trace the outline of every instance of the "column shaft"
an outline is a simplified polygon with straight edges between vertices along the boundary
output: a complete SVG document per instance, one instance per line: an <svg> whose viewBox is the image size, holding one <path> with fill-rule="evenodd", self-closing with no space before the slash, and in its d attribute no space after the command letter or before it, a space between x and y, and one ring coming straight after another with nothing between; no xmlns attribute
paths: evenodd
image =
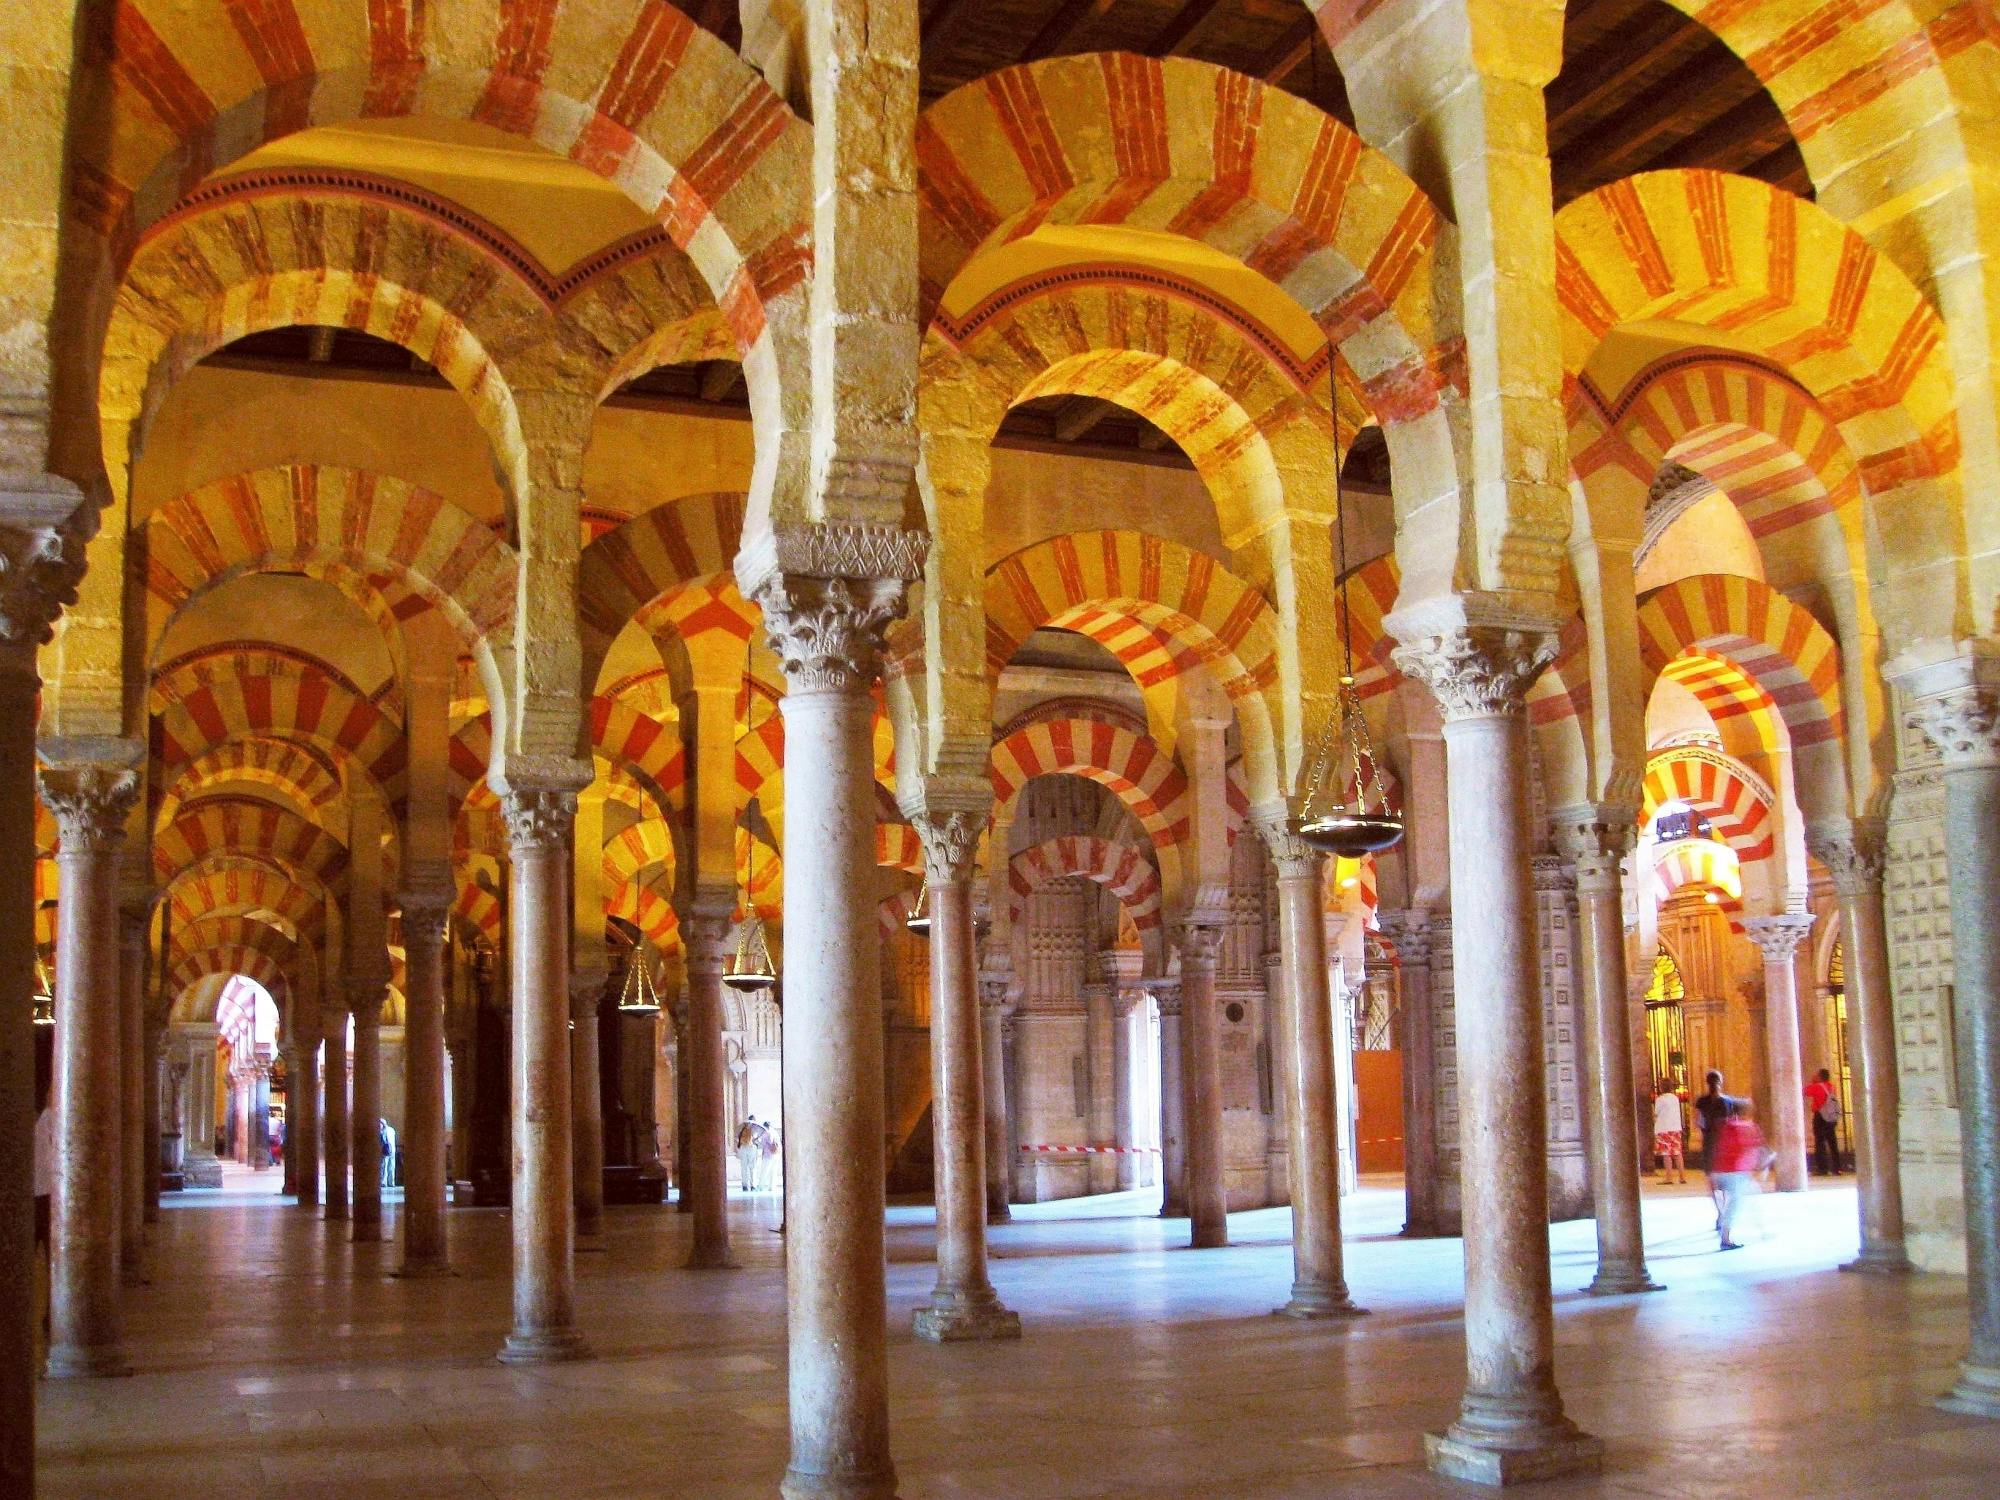
<svg viewBox="0 0 2000 1500"><path fill-rule="evenodd" d="M599 1019L605 979L600 971L572 975L570 1035L573 1183L578 1248L601 1249L604 1224L604 1144Z"/></svg>
<svg viewBox="0 0 2000 1500"><path fill-rule="evenodd" d="M1182 1042L1183 1026L1181 989L1178 982L1170 988L1163 986L1157 991L1160 1014L1160 1096L1163 1190L1162 1218L1179 1218L1188 1216L1186 1084Z"/></svg>
<svg viewBox="0 0 2000 1500"><path fill-rule="evenodd" d="M1213 990L1214 963L1220 939L1220 927L1187 923L1181 928L1180 945L1182 972L1183 1111L1187 1137L1185 1171L1191 1247L1215 1248L1228 1243L1226 1184L1223 1155L1223 1108L1220 1057L1220 1023Z"/></svg>
<svg viewBox="0 0 2000 1500"><path fill-rule="evenodd" d="M129 1284L144 1283L146 1182L145 1044L146 906L119 912L120 1124L121 1221L120 1248L122 1278Z"/></svg>
<svg viewBox="0 0 2000 1500"><path fill-rule="evenodd" d="M296 1159L295 1186L298 1207L315 1208L320 1200L319 1104L318 1095L320 1086L319 1041L313 1030L302 1027L298 1071L289 1088L286 1151Z"/></svg>
<svg viewBox="0 0 2000 1500"><path fill-rule="evenodd" d="M380 994L372 992L358 1001L354 1014L352 1091L350 1122L352 1181L351 1209L352 1239L355 1243L379 1242L382 1237L382 1184L381 1099Z"/></svg>
<svg viewBox="0 0 2000 1500"><path fill-rule="evenodd" d="M1116 1157L1115 1186L1120 1191L1132 1190L1139 1184L1138 1156L1130 1150L1136 1140L1136 1120L1133 1095L1133 1014L1128 990L1113 995L1111 1088L1113 1093L1113 1137L1116 1144L1126 1149Z"/></svg>
<svg viewBox="0 0 2000 1500"><path fill-rule="evenodd" d="M1802 1192L1807 1186L1806 1137L1795 953L1813 923L1809 915L1792 914L1774 917L1752 918L1745 925L1751 937L1760 944L1765 956L1765 1012L1771 1103L1762 1129L1775 1156L1774 1175L1778 1192Z"/></svg>
<svg viewBox="0 0 2000 1500"><path fill-rule="evenodd" d="M733 1266L727 1215L727 1158L722 979L726 959L729 918L726 907L704 906L688 921L687 1021L680 1059L687 1078L689 1159L682 1197L691 1203L692 1237L687 1266L698 1269L719 1269Z"/></svg>
<svg viewBox="0 0 2000 1500"><path fill-rule="evenodd" d="M1019 1337L1019 1315L1002 1306L987 1273L985 1156L986 1150L979 1005L976 984L971 889L972 862L984 816L956 812L916 818L927 852L930 912L931 1048L936 1179L937 1277L929 1305L916 1311L913 1324L916 1335L936 1342Z"/></svg>
<svg viewBox="0 0 2000 1500"><path fill-rule="evenodd" d="M324 1217L330 1221L343 1221L350 1217L349 1170L350 1129L348 1036L349 1016L343 1008L334 1011L326 1032L321 1119L321 1140L325 1166L324 1195Z"/></svg>
<svg viewBox="0 0 2000 1500"><path fill-rule="evenodd" d="M31 1141L36 1117L34 1032L29 998L35 991L35 724L38 687L34 642L0 632L0 1000L0 1129L11 1148L0 1152L0 1493L30 1497L34 1494L37 1318L36 1291L39 1256L34 1242L33 1153L22 1145Z"/></svg>
<svg viewBox="0 0 2000 1500"><path fill-rule="evenodd" d="M144 1024L143 1093L144 1125L142 1146L144 1166L143 1177L144 1223L155 1223L158 1217L164 1112L167 1106L161 1085L163 1026L148 1018Z"/></svg>
<svg viewBox="0 0 2000 1500"><path fill-rule="evenodd" d="M404 1057L405 1074L403 1144L404 1169L403 1255L398 1274L412 1278L449 1272L445 1206L446 1168L444 1076L445 979L443 957L448 893L405 893L400 901L406 968Z"/></svg>
<svg viewBox="0 0 2000 1500"><path fill-rule="evenodd" d="M989 1224L1005 1223L1011 1219L1011 1159L1005 1078L1003 1031L1007 1004L1007 981L1003 978L981 979L982 1070L983 1074L982 1100L984 1116L986 1217Z"/></svg>
<svg viewBox="0 0 2000 1500"><path fill-rule="evenodd" d="M574 792L560 787L510 790L502 797L512 856L510 959L513 1016L512 1161L513 1327L499 1357L504 1363L529 1364L577 1359L588 1355L575 1318L569 1039L569 911L566 864L576 802Z"/></svg>

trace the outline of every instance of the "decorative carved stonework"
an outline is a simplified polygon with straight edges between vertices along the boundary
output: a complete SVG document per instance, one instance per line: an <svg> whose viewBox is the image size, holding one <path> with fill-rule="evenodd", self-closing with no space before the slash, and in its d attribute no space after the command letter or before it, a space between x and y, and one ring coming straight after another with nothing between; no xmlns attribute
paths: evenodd
<svg viewBox="0 0 2000 1500"><path fill-rule="evenodd" d="M1432 937L1429 913L1418 909L1390 909L1379 910L1377 914L1378 929L1393 946L1400 964L1404 966L1427 966L1431 960Z"/></svg>
<svg viewBox="0 0 2000 1500"><path fill-rule="evenodd" d="M501 799L501 810L507 827L510 853L517 858L525 855L565 853L573 829L577 804L577 792L566 788L531 787L508 791Z"/></svg>
<svg viewBox="0 0 2000 1500"><path fill-rule="evenodd" d="M447 920L455 895L448 889L427 888L403 891L397 897L402 933L406 947L414 943L442 944Z"/></svg>
<svg viewBox="0 0 2000 1500"><path fill-rule="evenodd" d="M911 820L925 851L927 880L934 885L954 885L971 879L980 836L986 824L985 814L971 811L917 813Z"/></svg>
<svg viewBox="0 0 2000 1500"><path fill-rule="evenodd" d="M1945 771L2000 767L2000 690L1975 684L1920 701L1907 712L1906 721L1925 735L1940 750Z"/></svg>
<svg viewBox="0 0 2000 1500"><path fill-rule="evenodd" d="M1806 835L1809 851L1827 868L1838 894L1844 898L1865 896L1881 891L1888 857L1884 824L1879 820L1870 818L1851 821L1809 825Z"/></svg>
<svg viewBox="0 0 2000 1500"><path fill-rule="evenodd" d="M686 964L690 973L718 977L724 972L729 954L728 939L731 927L731 911L698 906L683 915L681 926Z"/></svg>
<svg viewBox="0 0 2000 1500"><path fill-rule="evenodd" d="M778 573L765 581L754 598L762 611L769 645L780 660L790 691L797 693L864 691L880 676L887 627L902 614L908 586L899 578L818 577Z"/></svg>
<svg viewBox="0 0 2000 1500"><path fill-rule="evenodd" d="M1182 987L1178 980L1154 980L1147 985L1154 997L1162 1018L1181 1016L1182 1011Z"/></svg>
<svg viewBox="0 0 2000 1500"><path fill-rule="evenodd" d="M1586 804L1558 810L1552 817L1556 843L1563 856L1574 865L1576 890L1582 894L1616 894L1620 887L1620 866L1635 844L1637 831L1635 809L1613 804Z"/></svg>
<svg viewBox="0 0 2000 1500"><path fill-rule="evenodd" d="M1767 964L1783 964L1791 961L1801 943L1811 931L1815 919L1811 914L1790 913L1781 915L1751 918L1744 922L1746 934L1761 950Z"/></svg>
<svg viewBox="0 0 2000 1500"><path fill-rule="evenodd" d="M1258 821L1257 830L1264 843L1274 869L1279 877L1287 879L1317 878L1325 860L1323 853L1306 842L1292 829L1288 820L1267 819Z"/></svg>
<svg viewBox="0 0 2000 1500"><path fill-rule="evenodd" d="M1554 633L1506 627L1475 626L1427 638L1395 649L1392 659L1399 671L1424 683L1437 701L1444 721L1511 715L1522 710L1528 688L1555 656L1560 642Z"/></svg>
<svg viewBox="0 0 2000 1500"><path fill-rule="evenodd" d="M55 622L62 609L75 602L85 564L87 539L72 521L63 525L28 529L0 526L0 643L37 646L51 639ZM90 513L94 530L95 512Z"/></svg>
<svg viewBox="0 0 2000 1500"><path fill-rule="evenodd" d="M59 854L112 851L123 845L125 819L137 800L140 787L137 771L125 766L89 763L43 766L39 772L41 797L58 822Z"/></svg>
<svg viewBox="0 0 2000 1500"><path fill-rule="evenodd" d="M1180 956L1183 979L1195 973L1212 973L1221 948L1224 932L1220 923L1188 920L1175 925L1174 942Z"/></svg>

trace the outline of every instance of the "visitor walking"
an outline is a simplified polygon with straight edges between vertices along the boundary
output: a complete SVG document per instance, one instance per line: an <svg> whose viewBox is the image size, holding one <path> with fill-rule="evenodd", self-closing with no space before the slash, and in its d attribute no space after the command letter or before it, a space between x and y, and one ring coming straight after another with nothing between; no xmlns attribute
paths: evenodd
<svg viewBox="0 0 2000 1500"><path fill-rule="evenodd" d="M774 1123L766 1122L760 1127L762 1136L760 1145L761 1157L759 1165L759 1188L768 1192L777 1186L778 1165L781 1148L777 1129Z"/></svg>
<svg viewBox="0 0 2000 1500"><path fill-rule="evenodd" d="M1702 1167L1718 1212L1717 1227L1721 1229L1721 1201L1716 1178L1715 1152L1728 1116L1731 1100L1722 1092L1723 1076L1720 1071L1711 1069L1705 1075L1705 1092L1694 1101L1694 1109L1699 1119L1702 1132Z"/></svg>
<svg viewBox="0 0 2000 1500"><path fill-rule="evenodd" d="M1838 1091L1834 1086L1828 1069L1822 1068L1804 1090L1810 1116L1814 1147L1814 1164L1820 1175L1842 1175L1843 1170L1838 1135L1842 1109Z"/></svg>
<svg viewBox="0 0 2000 1500"><path fill-rule="evenodd" d="M1686 1183L1684 1152L1684 1120L1681 1100L1675 1088L1668 1082L1662 1085L1654 1101L1653 1111L1654 1129L1654 1153L1659 1158L1661 1180L1666 1181L1670 1172L1675 1183Z"/></svg>
<svg viewBox="0 0 2000 1500"><path fill-rule="evenodd" d="M739 1178L741 1190L746 1193L753 1192L757 1189L756 1174L761 1155L760 1127L754 1116L749 1116L740 1127L736 1137L736 1147L739 1164Z"/></svg>
<svg viewBox="0 0 2000 1500"><path fill-rule="evenodd" d="M1754 1121L1754 1108L1748 1099L1729 1101L1728 1116L1710 1155L1712 1180L1718 1185L1720 1249L1725 1251L1743 1247L1734 1232L1744 1200L1756 1190L1756 1176L1775 1160L1775 1154L1768 1149Z"/></svg>

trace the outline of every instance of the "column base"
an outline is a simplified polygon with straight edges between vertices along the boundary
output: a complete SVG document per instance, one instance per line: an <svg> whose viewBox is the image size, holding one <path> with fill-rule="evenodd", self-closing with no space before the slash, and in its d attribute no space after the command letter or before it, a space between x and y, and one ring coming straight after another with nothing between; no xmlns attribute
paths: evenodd
<svg viewBox="0 0 2000 1500"><path fill-rule="evenodd" d="M795 1468L788 1468L781 1482L782 1500L896 1500L896 1476L892 1466L886 1473L873 1475L831 1474L803 1472Z"/></svg>
<svg viewBox="0 0 2000 1500"><path fill-rule="evenodd" d="M574 1242L574 1252L580 1254L604 1253L608 1248L606 1239L601 1231L589 1232L578 1230Z"/></svg>
<svg viewBox="0 0 2000 1500"><path fill-rule="evenodd" d="M1961 1363L1959 1377L1955 1386L1935 1403L1940 1409L1958 1414L2000 1420L2000 1368L1976 1365L1968 1361Z"/></svg>
<svg viewBox="0 0 2000 1500"><path fill-rule="evenodd" d="M76 1348L57 1345L50 1348L46 1357L45 1378L55 1380L128 1377L135 1373L121 1346Z"/></svg>
<svg viewBox="0 0 2000 1500"><path fill-rule="evenodd" d="M1590 1284L1584 1290L1588 1296L1614 1296L1664 1291L1666 1286L1653 1280L1646 1268L1642 1266L1636 1269L1600 1267Z"/></svg>
<svg viewBox="0 0 2000 1500"><path fill-rule="evenodd" d="M446 1260L428 1260L406 1261L390 1274L400 1279L418 1280L447 1278L458 1274Z"/></svg>
<svg viewBox="0 0 2000 1500"><path fill-rule="evenodd" d="M693 1249L683 1264L683 1269L696 1270L724 1270L737 1269L738 1265L726 1246L719 1249L707 1249L700 1247Z"/></svg>
<svg viewBox="0 0 2000 1500"><path fill-rule="evenodd" d="M521 1333L511 1333L496 1357L502 1363L514 1366L526 1366L581 1361L592 1357L592 1352L580 1332L572 1328Z"/></svg>
<svg viewBox="0 0 2000 1500"><path fill-rule="evenodd" d="M330 1222L346 1222L351 1218L345 1205L329 1204L324 1207L323 1218Z"/></svg>
<svg viewBox="0 0 2000 1500"><path fill-rule="evenodd" d="M1189 1248L1196 1249L1225 1248L1229 1243L1227 1225L1202 1225L1196 1224L1191 1226Z"/></svg>
<svg viewBox="0 0 2000 1500"><path fill-rule="evenodd" d="M996 1208L989 1207L986 1218L986 1222L989 1226L1010 1223L1012 1219L1011 1211L1005 1204Z"/></svg>
<svg viewBox="0 0 2000 1500"><path fill-rule="evenodd" d="M1367 1316L1368 1310L1353 1303L1345 1285L1332 1286L1295 1282L1288 1303L1273 1310L1273 1315L1298 1320L1318 1320Z"/></svg>
<svg viewBox="0 0 2000 1500"><path fill-rule="evenodd" d="M1456 1426L1446 1433L1425 1435L1426 1462L1430 1471L1448 1478L1503 1487L1512 1485L1601 1472L1604 1458L1603 1441L1566 1425L1566 1430L1552 1431L1531 1446L1496 1446L1492 1438L1463 1436Z"/></svg>
<svg viewBox="0 0 2000 1500"><path fill-rule="evenodd" d="M913 1333L919 1338L935 1343L1009 1340L1021 1338L1022 1326L1018 1313L1003 1306L990 1288L980 1295L964 1298L955 1293L934 1292L932 1304L915 1311L912 1321Z"/></svg>
<svg viewBox="0 0 2000 1500"><path fill-rule="evenodd" d="M211 1155L203 1157L191 1156L185 1159L182 1168L183 1181L187 1188L221 1188L223 1181L221 1160Z"/></svg>
<svg viewBox="0 0 2000 1500"><path fill-rule="evenodd" d="M1891 1247L1865 1248L1855 1260L1842 1264L1839 1269L1844 1272L1879 1275L1900 1275L1913 1274L1916 1269L1901 1245Z"/></svg>

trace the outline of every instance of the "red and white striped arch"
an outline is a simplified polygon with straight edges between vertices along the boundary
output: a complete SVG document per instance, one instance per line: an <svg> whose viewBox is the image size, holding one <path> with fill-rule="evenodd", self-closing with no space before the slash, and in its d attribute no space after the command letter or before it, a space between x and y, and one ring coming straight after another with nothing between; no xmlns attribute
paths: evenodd
<svg viewBox="0 0 2000 1500"><path fill-rule="evenodd" d="M1772 792L1759 779L1729 758L1701 746L1681 746L1657 753L1649 760L1643 786L1641 821L1648 826L1662 804L1674 801L1683 802L1707 815L1717 836L1734 850L1745 865L1770 857L1775 850L1776 826L1773 820Z"/></svg>
<svg viewBox="0 0 2000 1500"><path fill-rule="evenodd" d="M1090 780L1114 792L1160 849L1181 842L1189 833L1191 814L1187 779L1175 761L1151 738L1096 719L1072 718L1036 722L1014 731L993 746L991 772L997 811L1009 808L1027 781L1039 775L1070 774Z"/></svg>
<svg viewBox="0 0 2000 1500"><path fill-rule="evenodd" d="M1118 844L1088 835L1067 835L1035 845L1014 856L1009 865L1009 890L1010 930L1020 930L1028 897L1049 882L1074 877L1088 879L1109 889L1127 909L1140 933L1157 933L1162 923L1162 897L1159 873L1140 846Z"/></svg>

